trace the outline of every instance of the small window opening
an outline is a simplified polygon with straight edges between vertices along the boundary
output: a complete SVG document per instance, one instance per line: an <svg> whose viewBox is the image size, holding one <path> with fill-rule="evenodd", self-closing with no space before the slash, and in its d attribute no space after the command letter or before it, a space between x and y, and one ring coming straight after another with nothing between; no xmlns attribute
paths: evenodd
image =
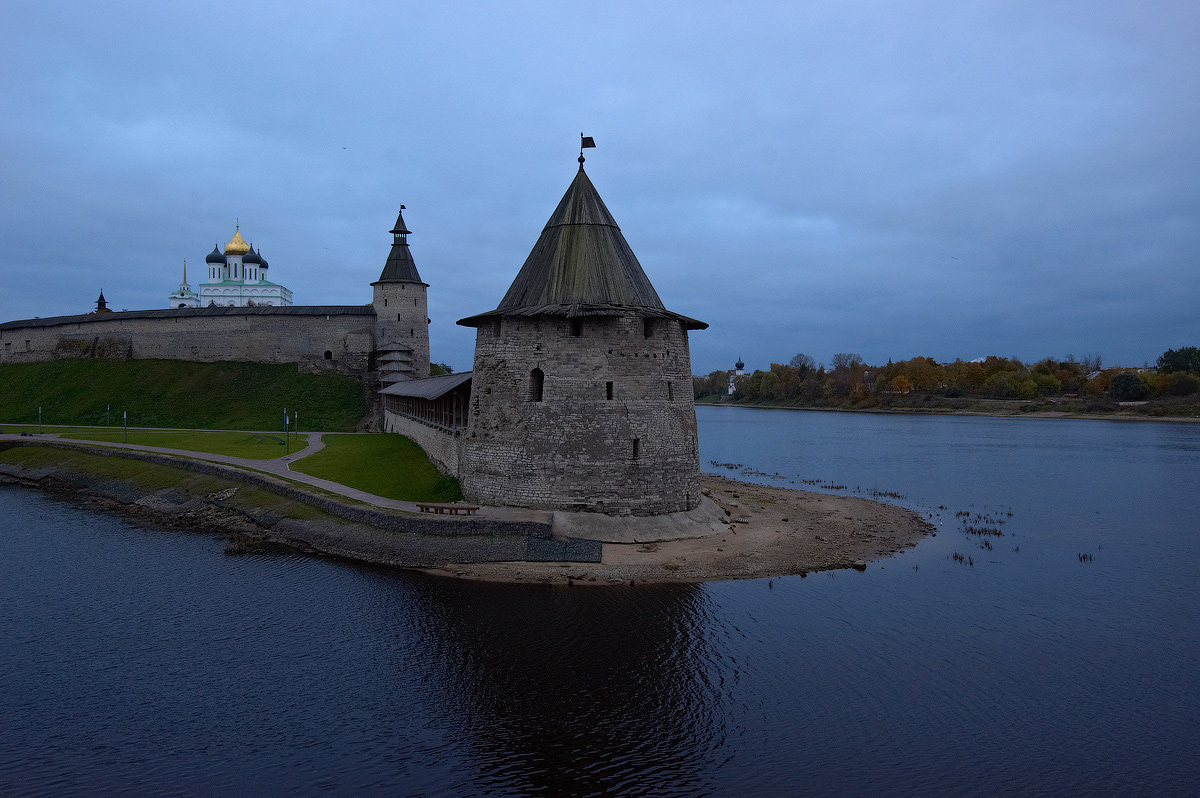
<svg viewBox="0 0 1200 798"><path fill-rule="evenodd" d="M419 304L418 297L414 297L414 307L417 307Z"/></svg>
<svg viewBox="0 0 1200 798"><path fill-rule="evenodd" d="M672 382L668 381L667 384L667 395L668 401L673 401L673 386Z"/></svg>
<svg viewBox="0 0 1200 798"><path fill-rule="evenodd" d="M606 383L606 400L612 400L614 395L614 384L611 380Z"/></svg>
<svg viewBox="0 0 1200 798"><path fill-rule="evenodd" d="M383 305L387 308L388 300L385 296Z"/></svg>
<svg viewBox="0 0 1200 798"><path fill-rule="evenodd" d="M325 350L324 353L324 359L327 360L332 360L333 355L331 350Z"/></svg>
<svg viewBox="0 0 1200 798"><path fill-rule="evenodd" d="M577 319L569 319L570 335L573 337L581 337L581 320Z"/></svg>
<svg viewBox="0 0 1200 798"><path fill-rule="evenodd" d="M653 320L648 318L643 320L643 334L645 339L651 338L653 333Z"/></svg>
<svg viewBox="0 0 1200 798"><path fill-rule="evenodd" d="M632 457L635 461L639 458L640 448L640 439L634 438L632 441Z"/></svg>
<svg viewBox="0 0 1200 798"><path fill-rule="evenodd" d="M539 402L543 401L544 379L544 374L542 370L536 368L531 371L530 384L530 401Z"/></svg>
<svg viewBox="0 0 1200 798"><path fill-rule="evenodd" d="M396 320L399 321L402 319L402 315L399 313L397 313Z"/></svg>
<svg viewBox="0 0 1200 798"><path fill-rule="evenodd" d="M415 337L415 328L410 328L410 337Z"/></svg>

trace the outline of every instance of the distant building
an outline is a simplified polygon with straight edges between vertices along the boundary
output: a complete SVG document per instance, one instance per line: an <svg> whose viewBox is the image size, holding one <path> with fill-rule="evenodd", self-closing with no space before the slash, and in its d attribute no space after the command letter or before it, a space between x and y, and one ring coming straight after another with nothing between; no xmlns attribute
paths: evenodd
<svg viewBox="0 0 1200 798"><path fill-rule="evenodd" d="M735 392L737 380L744 376L744 363L740 358L735 364L735 369L729 372L729 377L728 394L731 395Z"/></svg>
<svg viewBox="0 0 1200 798"><path fill-rule="evenodd" d="M267 279L269 263L240 236L240 224L222 252L217 244L206 258L207 281L200 284L198 293L192 291L187 282L185 265L183 284L169 297L169 306L173 308L273 306L292 306L292 291Z"/></svg>
<svg viewBox="0 0 1200 798"><path fill-rule="evenodd" d="M105 314L114 312L107 306L107 302L102 291L101 291L96 302L96 308L93 312L93 314Z"/></svg>
<svg viewBox="0 0 1200 798"><path fill-rule="evenodd" d="M186 260L183 265L183 279L178 289L169 296L169 307L174 308L181 308L200 307L200 298L190 287L187 281L187 277Z"/></svg>

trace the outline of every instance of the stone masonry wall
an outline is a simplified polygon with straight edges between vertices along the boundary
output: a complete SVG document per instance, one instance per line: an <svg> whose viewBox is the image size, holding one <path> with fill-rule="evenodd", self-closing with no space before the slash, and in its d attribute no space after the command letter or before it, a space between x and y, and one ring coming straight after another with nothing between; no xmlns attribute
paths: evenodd
<svg viewBox="0 0 1200 798"><path fill-rule="evenodd" d="M695 507L700 501L697 437L687 333L678 321L631 316L582 318L574 331L570 320L560 317L507 317L497 326L486 323L478 328L473 376L469 428L463 437L460 479L465 494L480 503L641 515L677 512ZM536 369L542 372L540 401L536 401Z"/></svg>
<svg viewBox="0 0 1200 798"><path fill-rule="evenodd" d="M460 471L461 453L461 438L457 436L422 423L418 420L385 410L384 415L384 427L387 432L397 433L411 439L422 448L434 464L442 473L457 477Z"/></svg>
<svg viewBox="0 0 1200 798"><path fill-rule="evenodd" d="M259 308L247 313L205 315L202 311L172 310L61 317L62 321L45 319L25 327L12 322L0 327L0 363L42 361L65 357L105 357L119 359L174 359L206 362L223 361L243 361L277 363L297 362L303 370L331 370L360 376L366 372L372 347L375 318L369 307L353 307L341 314L336 307L315 308L311 314L294 307L276 314Z"/></svg>

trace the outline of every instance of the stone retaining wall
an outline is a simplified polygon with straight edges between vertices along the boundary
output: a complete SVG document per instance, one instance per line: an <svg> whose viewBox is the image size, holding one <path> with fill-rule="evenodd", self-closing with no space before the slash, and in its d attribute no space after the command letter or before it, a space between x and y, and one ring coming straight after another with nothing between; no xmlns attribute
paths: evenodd
<svg viewBox="0 0 1200 798"><path fill-rule="evenodd" d="M409 438L419 445L438 469L443 473L458 478L461 460L461 436L436 428L412 418L384 410L384 423L385 431L399 434Z"/></svg>

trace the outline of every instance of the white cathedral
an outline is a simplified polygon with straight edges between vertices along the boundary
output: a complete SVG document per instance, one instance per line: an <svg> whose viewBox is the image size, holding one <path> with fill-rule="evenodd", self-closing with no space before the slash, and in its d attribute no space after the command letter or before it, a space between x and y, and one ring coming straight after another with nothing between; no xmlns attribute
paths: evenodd
<svg viewBox="0 0 1200 798"><path fill-rule="evenodd" d="M292 293L287 287L266 280L269 263L241 237L239 224L234 235L221 251L218 246L206 257L207 281L199 285L198 293L192 290L187 281L186 261L184 265L183 283L169 296L169 308L265 306L292 306Z"/></svg>

